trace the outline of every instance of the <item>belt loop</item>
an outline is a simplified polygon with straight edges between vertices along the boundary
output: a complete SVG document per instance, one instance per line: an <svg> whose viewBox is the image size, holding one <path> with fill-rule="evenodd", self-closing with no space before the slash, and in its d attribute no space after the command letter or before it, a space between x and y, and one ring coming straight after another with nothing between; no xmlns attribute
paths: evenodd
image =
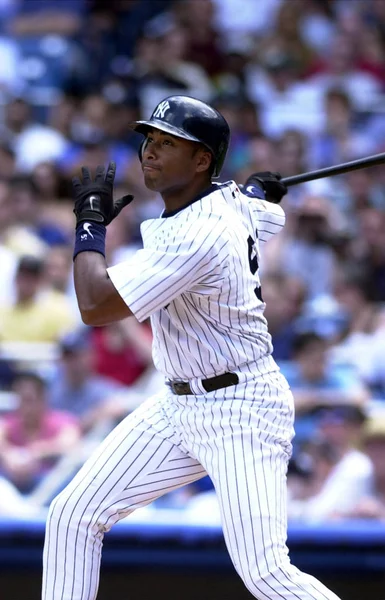
<svg viewBox="0 0 385 600"><path fill-rule="evenodd" d="M198 378L191 381L190 380L190 385L192 393L198 395L206 394L207 393L202 384L202 379Z"/></svg>

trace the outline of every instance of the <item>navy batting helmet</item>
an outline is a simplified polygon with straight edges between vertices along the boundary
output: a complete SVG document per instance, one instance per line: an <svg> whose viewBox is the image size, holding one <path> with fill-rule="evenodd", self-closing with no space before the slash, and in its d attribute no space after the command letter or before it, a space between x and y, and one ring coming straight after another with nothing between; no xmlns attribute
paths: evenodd
<svg viewBox="0 0 385 600"><path fill-rule="evenodd" d="M146 135L149 128L154 128L184 139L201 143L209 149L213 156L213 177L219 176L228 148L230 137L230 129L224 117L216 110L207 104L191 97L176 94L165 99L158 104L152 114L150 119L146 121L136 121L131 124L132 129ZM143 144L140 150L140 158L142 151Z"/></svg>

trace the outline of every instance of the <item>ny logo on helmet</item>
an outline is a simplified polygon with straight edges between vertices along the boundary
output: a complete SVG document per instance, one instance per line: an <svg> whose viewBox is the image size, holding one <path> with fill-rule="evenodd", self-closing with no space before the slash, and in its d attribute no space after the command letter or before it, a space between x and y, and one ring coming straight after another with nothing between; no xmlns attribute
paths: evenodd
<svg viewBox="0 0 385 600"><path fill-rule="evenodd" d="M153 117L158 118L164 118L166 112L170 109L170 105L168 101L164 100L157 106L153 114Z"/></svg>

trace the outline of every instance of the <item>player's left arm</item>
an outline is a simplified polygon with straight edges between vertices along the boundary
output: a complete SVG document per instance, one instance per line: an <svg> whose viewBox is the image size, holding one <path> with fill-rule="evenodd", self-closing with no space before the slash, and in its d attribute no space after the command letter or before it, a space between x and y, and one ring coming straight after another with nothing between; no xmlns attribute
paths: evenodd
<svg viewBox="0 0 385 600"><path fill-rule="evenodd" d="M82 181L78 178L73 178L73 184L75 204L74 212L76 216L76 230L74 256L74 277L75 289L79 308L83 322L92 326L100 326L123 319L133 314L116 289L108 275L105 257L105 248L106 226L119 214L123 207L133 201L133 196L125 196L114 203L113 198L113 185L116 167L114 163L110 163L106 173L104 167L100 166L96 169L95 178L92 182L89 171L86 167L82 168Z"/></svg>
<svg viewBox="0 0 385 600"><path fill-rule="evenodd" d="M282 180L280 173L266 171L268 172L258 172L250 175L243 186L242 193L247 196L266 200L268 202L275 204L279 204L284 196L288 193L288 188Z"/></svg>
<svg viewBox="0 0 385 600"><path fill-rule="evenodd" d="M256 234L259 239L260 247L274 235L281 230L285 223L285 214L281 206L279 205L283 197L288 191L287 187L281 180L281 175L276 172L258 172L249 176L241 190L243 195L250 199L248 204L252 215L252 220L256 229Z"/></svg>

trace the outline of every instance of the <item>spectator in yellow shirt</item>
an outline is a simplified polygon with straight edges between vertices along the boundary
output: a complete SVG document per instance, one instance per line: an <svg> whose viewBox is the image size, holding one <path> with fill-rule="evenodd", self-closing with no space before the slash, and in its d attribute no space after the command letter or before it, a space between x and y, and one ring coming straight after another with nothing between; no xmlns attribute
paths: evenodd
<svg viewBox="0 0 385 600"><path fill-rule="evenodd" d="M20 257L15 278L14 300L0 307L0 342L55 342L66 332L72 329L77 324L71 303L66 296L46 287L44 276L44 260L32 256L25 255Z"/></svg>

